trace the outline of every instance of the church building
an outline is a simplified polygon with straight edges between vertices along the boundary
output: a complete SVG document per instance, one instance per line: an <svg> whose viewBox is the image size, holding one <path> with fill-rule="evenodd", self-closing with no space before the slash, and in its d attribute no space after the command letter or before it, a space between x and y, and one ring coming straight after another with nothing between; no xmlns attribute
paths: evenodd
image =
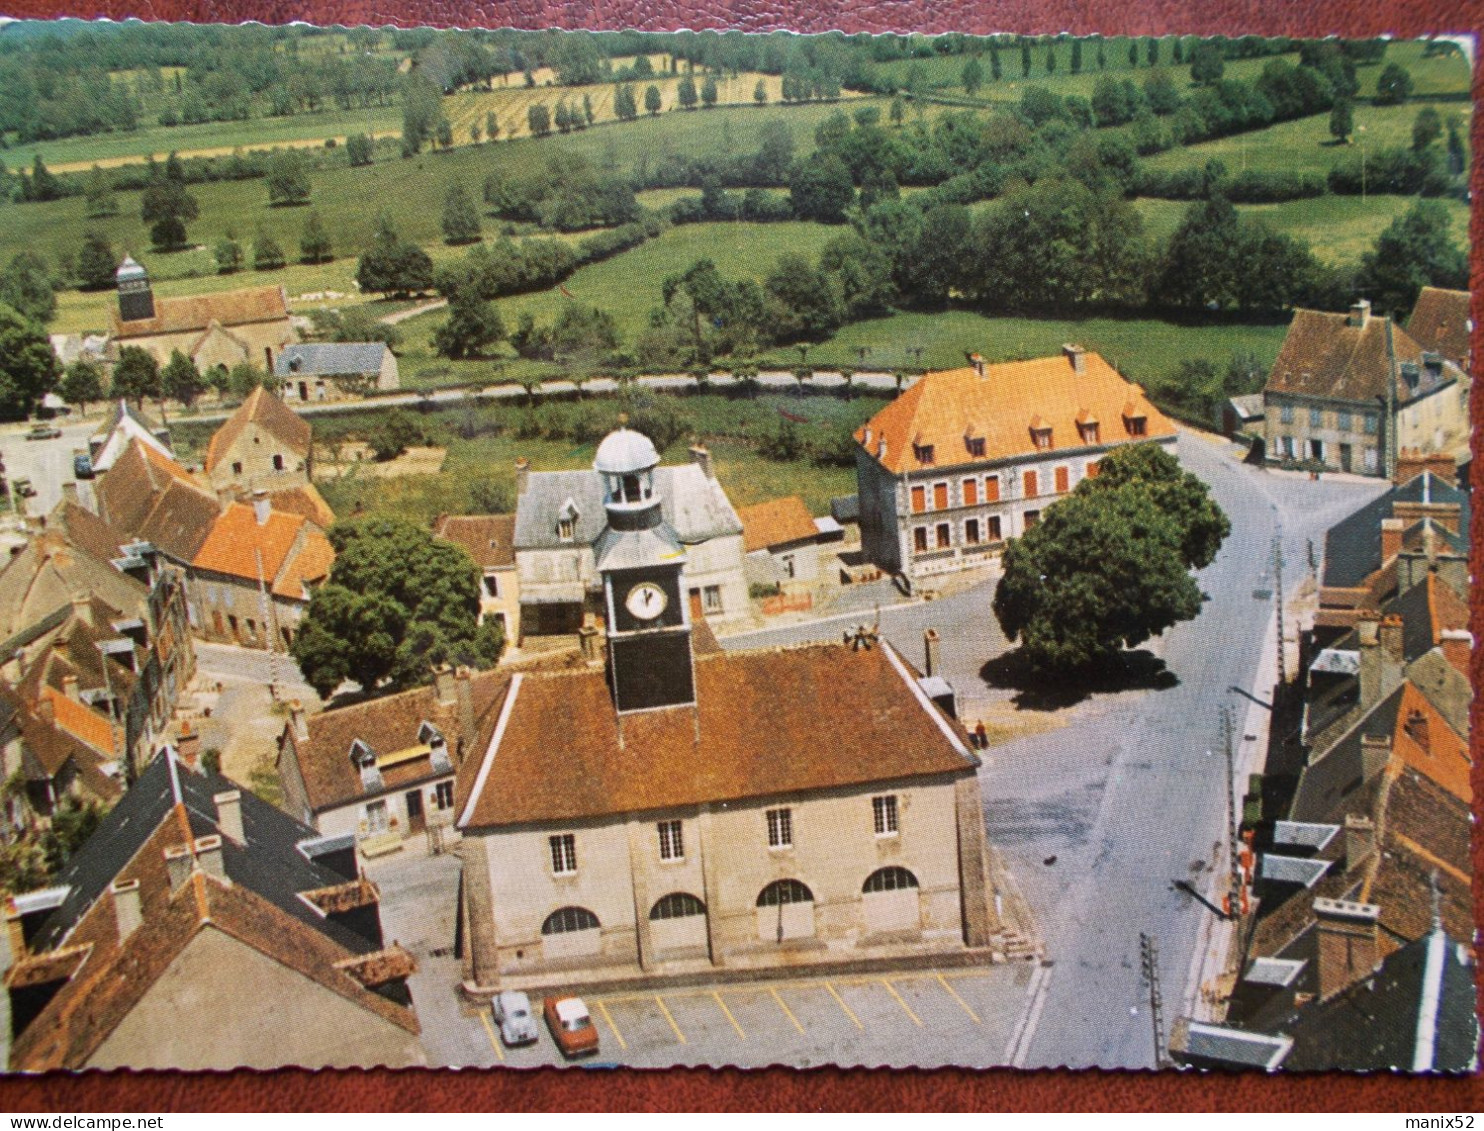
<svg viewBox="0 0 1484 1131"><path fill-rule="evenodd" d="M490 739L464 758L454 799L465 859L459 907L466 987L473 993L708 971L833 965L932 956L1026 953L1029 924L1012 892L1003 892L987 839L976 759L963 729L929 694L934 689L883 640L864 630L845 642L754 651L722 651L690 603L692 556L670 520L654 446L639 434L620 428L597 451L602 521L592 545L605 625L604 659L572 670L514 671L499 705Z"/></svg>

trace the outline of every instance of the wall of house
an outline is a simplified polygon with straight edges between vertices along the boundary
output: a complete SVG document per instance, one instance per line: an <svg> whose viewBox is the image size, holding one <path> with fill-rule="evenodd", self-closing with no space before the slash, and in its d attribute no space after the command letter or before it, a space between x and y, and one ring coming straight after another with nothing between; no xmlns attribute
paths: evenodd
<svg viewBox="0 0 1484 1131"><path fill-rule="evenodd" d="M681 583L688 592L697 591L702 601L702 611L711 621L723 623L749 614L748 593L743 564L743 536L739 533L711 539L706 542L685 547L686 557Z"/></svg>
<svg viewBox="0 0 1484 1131"><path fill-rule="evenodd" d="M213 489L220 491L230 487L275 490L305 485L310 482L310 469L305 456L296 452L271 432L250 421L236 439L224 452L208 475ZM282 462L281 469L274 465L275 457Z"/></svg>
<svg viewBox="0 0 1484 1131"><path fill-rule="evenodd" d="M752 552L745 559L745 574L748 584L811 585L821 580L821 562L826 560L826 553L817 543L801 541Z"/></svg>
<svg viewBox="0 0 1484 1131"><path fill-rule="evenodd" d="M426 824L452 824L455 816L452 804L440 809L436 790L440 783L453 783L455 774L450 774L403 789L357 799L346 804L325 810L313 818L314 827L324 836L353 834L360 839L386 831L396 831L405 838L413 834L408 816L406 796L410 792L420 792L423 797L423 817ZM371 808L381 801L385 803L387 829L375 829L370 812Z"/></svg>
<svg viewBox="0 0 1484 1131"><path fill-rule="evenodd" d="M1400 408L1397 415L1397 449L1416 448L1423 452L1452 452L1467 448L1470 436L1469 409L1470 382L1466 380L1448 384Z"/></svg>
<svg viewBox="0 0 1484 1131"><path fill-rule="evenodd" d="M286 653L289 639L295 634L307 603L269 595L269 620L264 620L261 593L257 581L197 570L191 574L189 583L192 609L192 622L196 635L207 642L232 644L266 650L270 634L274 637L273 650Z"/></svg>
<svg viewBox="0 0 1484 1131"><path fill-rule="evenodd" d="M519 641L521 632L520 615L520 586L518 572L515 568L485 569L481 584L480 623L493 616L503 621L506 643L513 644ZM497 590L495 595L490 595L489 586L492 579Z"/></svg>
<svg viewBox="0 0 1484 1131"><path fill-rule="evenodd" d="M284 1067L414 1066L427 1063L418 1037L209 925L200 931L93 1055L86 1067L199 1070Z"/></svg>
<svg viewBox="0 0 1484 1131"><path fill-rule="evenodd" d="M1313 461L1312 441L1322 444L1319 459L1328 470L1347 470L1356 474L1384 475L1385 415L1380 404L1322 400L1266 393L1264 428L1267 462ZM1349 450L1348 469L1345 454L1346 446Z"/></svg>
<svg viewBox="0 0 1484 1131"><path fill-rule="evenodd" d="M632 976L639 971L664 972L687 964L738 968L853 961L871 957L958 951L964 943L955 783L945 781L820 792L801 797L502 832L466 832L466 841L479 838L484 849L470 857L485 860L495 927L488 943L497 953L473 956L485 985L496 969L500 979L528 985ZM861 886L876 869L896 865L913 872L919 887L884 894L896 913L910 915L913 925L889 932L871 931L883 904L868 905ZM707 906L703 924L680 920L650 920L650 911L663 896L678 892L694 895ZM585 908L599 919L598 932L542 936L542 924L562 907ZM757 908L762 889L782 878L799 880L812 891L814 903ZM578 870L570 876L554 876L549 838L568 833L574 835ZM791 848L769 848L766 811L780 806L791 809L793 840ZM876 836L871 798L880 795L896 796L900 828L895 835ZM661 861L657 821L682 819L684 859ZM476 947L482 932L470 931Z"/></svg>
<svg viewBox="0 0 1484 1131"><path fill-rule="evenodd" d="M167 363L172 352L177 350L191 357L202 371L220 363L229 368L245 360L257 367L271 372L273 362L284 345L300 341L288 318L277 321L231 326L226 334L218 328L208 331L199 329L178 333L153 335L119 340L117 346L136 346L146 349L162 366Z"/></svg>
<svg viewBox="0 0 1484 1131"><path fill-rule="evenodd" d="M862 448L857 448L856 459L860 541L863 555L888 573L902 573L904 562L899 517L906 508L906 501L899 497L900 482Z"/></svg>
<svg viewBox="0 0 1484 1131"><path fill-rule="evenodd" d="M396 357L389 349L384 355L376 385L377 391L397 391L400 387L399 369Z"/></svg>

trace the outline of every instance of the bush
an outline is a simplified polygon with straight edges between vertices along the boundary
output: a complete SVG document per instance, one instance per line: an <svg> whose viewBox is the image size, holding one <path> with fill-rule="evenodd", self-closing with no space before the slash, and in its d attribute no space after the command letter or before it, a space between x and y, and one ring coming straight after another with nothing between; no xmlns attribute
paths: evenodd
<svg viewBox="0 0 1484 1131"><path fill-rule="evenodd" d="M377 461L385 462L397 458L409 447L424 442L423 428L411 417L399 409L393 409L382 420L367 436L367 441Z"/></svg>
<svg viewBox="0 0 1484 1131"><path fill-rule="evenodd" d="M1327 191L1327 181L1323 175L1315 173L1302 173L1283 170L1268 171L1246 170L1223 186L1223 192L1233 203L1269 203L1321 196Z"/></svg>

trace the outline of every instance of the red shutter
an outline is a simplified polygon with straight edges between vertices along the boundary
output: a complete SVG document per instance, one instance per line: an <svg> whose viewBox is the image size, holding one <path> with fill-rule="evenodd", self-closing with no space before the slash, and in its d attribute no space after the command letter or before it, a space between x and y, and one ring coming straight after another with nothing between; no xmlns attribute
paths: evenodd
<svg viewBox="0 0 1484 1131"><path fill-rule="evenodd" d="M943 510L948 509L949 504L948 499L948 485L945 483L939 483L934 485L933 492L934 510Z"/></svg>
<svg viewBox="0 0 1484 1131"><path fill-rule="evenodd" d="M1068 469L1063 466L1059 466L1054 470L1055 484L1055 489L1057 493L1066 493L1069 488L1069 478Z"/></svg>
<svg viewBox="0 0 1484 1131"><path fill-rule="evenodd" d="M1038 483L1038 476L1036 470L1025 471L1023 480L1024 488L1024 496L1028 498L1034 497L1039 494Z"/></svg>
<svg viewBox="0 0 1484 1131"><path fill-rule="evenodd" d="M978 501L978 485L977 480L971 479L966 479L962 484L963 502L965 506L970 506L977 505Z"/></svg>
<svg viewBox="0 0 1484 1131"><path fill-rule="evenodd" d="M986 477L985 484L985 498L986 502L995 502L999 500L1000 496L1000 480L998 475Z"/></svg>
<svg viewBox="0 0 1484 1131"><path fill-rule="evenodd" d="M921 486L913 486L911 489L911 505L912 513L923 513L926 509L926 500L925 487Z"/></svg>

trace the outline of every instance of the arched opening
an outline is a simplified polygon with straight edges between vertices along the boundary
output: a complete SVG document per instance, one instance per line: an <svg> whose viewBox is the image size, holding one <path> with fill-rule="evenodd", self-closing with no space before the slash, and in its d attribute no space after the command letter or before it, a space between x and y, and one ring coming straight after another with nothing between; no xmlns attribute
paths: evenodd
<svg viewBox="0 0 1484 1131"><path fill-rule="evenodd" d="M812 937L815 933L813 892L803 882L791 878L774 881L762 889L757 899L757 922L759 938L765 941L781 942L787 939Z"/></svg>
<svg viewBox="0 0 1484 1131"><path fill-rule="evenodd" d="M889 866L878 869L868 876L862 887L862 899L866 933L917 931L921 930L921 918L918 879L911 871L898 866Z"/></svg>
<svg viewBox="0 0 1484 1131"><path fill-rule="evenodd" d="M649 913L651 946L657 951L704 949L708 946L705 904L694 895L684 892L674 892L664 896L655 903Z"/></svg>
<svg viewBox="0 0 1484 1131"><path fill-rule="evenodd" d="M547 917L541 928L543 951L543 957L547 960L575 957L597 953L601 948L601 928L597 916L585 908L568 906L556 910Z"/></svg>

